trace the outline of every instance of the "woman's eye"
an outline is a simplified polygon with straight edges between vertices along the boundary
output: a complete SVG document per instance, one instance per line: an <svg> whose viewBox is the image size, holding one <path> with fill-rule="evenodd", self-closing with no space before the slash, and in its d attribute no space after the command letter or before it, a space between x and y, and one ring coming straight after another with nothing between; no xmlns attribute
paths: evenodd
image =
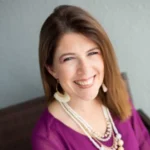
<svg viewBox="0 0 150 150"><path fill-rule="evenodd" d="M74 59L72 58L74 57L70 57L66 58L63 60L64 62L67 61Z"/></svg>
<svg viewBox="0 0 150 150"><path fill-rule="evenodd" d="M91 52L87 55L94 55L100 53L98 52Z"/></svg>

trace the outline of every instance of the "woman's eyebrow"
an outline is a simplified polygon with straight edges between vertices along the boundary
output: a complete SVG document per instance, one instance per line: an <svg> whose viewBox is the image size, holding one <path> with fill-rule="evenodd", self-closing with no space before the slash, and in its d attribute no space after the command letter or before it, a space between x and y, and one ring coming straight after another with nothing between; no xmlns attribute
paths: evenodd
<svg viewBox="0 0 150 150"><path fill-rule="evenodd" d="M68 55L75 55L75 53L69 52L70 53L65 53L60 56L60 59L65 56ZM96 47L89 49L87 52L87 53L96 49L98 49L98 47Z"/></svg>
<svg viewBox="0 0 150 150"><path fill-rule="evenodd" d="M98 47L97 47L95 47L90 49L86 52L94 51L92 50L99 49Z"/></svg>
<svg viewBox="0 0 150 150"><path fill-rule="evenodd" d="M62 57L69 55L75 55L75 53L68 52L70 53L65 53L60 56L59 59L60 61Z"/></svg>

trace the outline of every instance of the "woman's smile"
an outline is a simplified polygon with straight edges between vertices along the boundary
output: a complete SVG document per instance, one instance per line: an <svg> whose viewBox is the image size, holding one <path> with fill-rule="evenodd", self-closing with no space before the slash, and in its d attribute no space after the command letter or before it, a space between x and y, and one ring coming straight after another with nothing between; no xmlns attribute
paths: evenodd
<svg viewBox="0 0 150 150"><path fill-rule="evenodd" d="M93 86L95 79L95 77L96 75L93 76L87 79L83 79L75 81L73 82L78 85L79 88L91 88L89 87Z"/></svg>

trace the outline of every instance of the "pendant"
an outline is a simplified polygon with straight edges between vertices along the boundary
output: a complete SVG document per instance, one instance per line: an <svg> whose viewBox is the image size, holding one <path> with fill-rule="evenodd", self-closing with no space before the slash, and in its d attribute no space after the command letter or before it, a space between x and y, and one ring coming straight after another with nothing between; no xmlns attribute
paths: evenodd
<svg viewBox="0 0 150 150"><path fill-rule="evenodd" d="M124 150L124 148L123 147L119 147L118 150Z"/></svg>
<svg viewBox="0 0 150 150"><path fill-rule="evenodd" d="M105 150L105 149L102 145L100 149L101 150Z"/></svg>

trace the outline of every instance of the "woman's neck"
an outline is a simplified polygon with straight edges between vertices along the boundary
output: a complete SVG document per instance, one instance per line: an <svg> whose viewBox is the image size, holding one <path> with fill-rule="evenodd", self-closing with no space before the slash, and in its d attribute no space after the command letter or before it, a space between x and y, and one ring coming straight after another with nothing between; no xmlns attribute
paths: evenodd
<svg viewBox="0 0 150 150"><path fill-rule="evenodd" d="M78 113L83 116L86 115L86 116L89 115L93 112L93 113L98 111L99 109L100 111L101 105L102 105L100 100L99 99L89 100L73 99L71 99L68 103L71 108Z"/></svg>

